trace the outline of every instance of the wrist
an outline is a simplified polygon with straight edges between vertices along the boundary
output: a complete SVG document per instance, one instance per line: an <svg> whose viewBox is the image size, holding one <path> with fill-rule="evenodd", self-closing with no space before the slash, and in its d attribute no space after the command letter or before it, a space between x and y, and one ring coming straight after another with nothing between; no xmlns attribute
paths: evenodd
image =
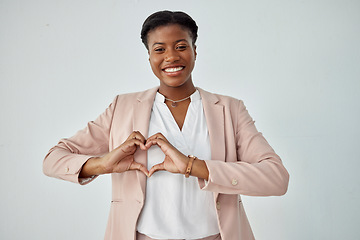
<svg viewBox="0 0 360 240"><path fill-rule="evenodd" d="M97 171L97 175L107 174L112 172L111 168L110 170L109 168L107 164L106 165L106 160L103 155L103 157L98 157L94 158L96 173Z"/></svg>
<svg viewBox="0 0 360 240"><path fill-rule="evenodd" d="M81 178L85 178L90 177L95 175L99 175L101 174L100 172L99 161L97 157L91 157L85 162L80 171L79 176Z"/></svg>
<svg viewBox="0 0 360 240"><path fill-rule="evenodd" d="M199 178L202 179L208 180L209 178L209 171L205 162L206 161L196 158L193 163L192 169L191 171L191 175Z"/></svg>
<svg viewBox="0 0 360 240"><path fill-rule="evenodd" d="M192 155L188 155L189 160L184 174L187 179L190 175L192 170L194 160L195 160L198 158Z"/></svg>

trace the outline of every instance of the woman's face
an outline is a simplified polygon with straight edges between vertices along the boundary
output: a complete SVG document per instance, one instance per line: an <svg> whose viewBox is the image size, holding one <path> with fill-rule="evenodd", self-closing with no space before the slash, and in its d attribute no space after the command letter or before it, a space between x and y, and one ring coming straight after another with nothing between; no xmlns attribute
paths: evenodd
<svg viewBox="0 0 360 240"><path fill-rule="evenodd" d="M153 72L160 80L160 88L164 90L168 88L184 87L192 85L191 74L195 64L196 52L196 48L192 43L192 39L188 30L177 24L170 24L172 25L160 26L158 27L148 33L149 60Z"/></svg>

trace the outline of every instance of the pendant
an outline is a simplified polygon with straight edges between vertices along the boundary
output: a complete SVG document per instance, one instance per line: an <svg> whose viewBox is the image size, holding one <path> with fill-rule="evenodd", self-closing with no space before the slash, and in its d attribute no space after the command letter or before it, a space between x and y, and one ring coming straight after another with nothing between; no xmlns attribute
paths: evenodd
<svg viewBox="0 0 360 240"><path fill-rule="evenodd" d="M171 105L173 107L177 107L177 103L176 102L172 102Z"/></svg>

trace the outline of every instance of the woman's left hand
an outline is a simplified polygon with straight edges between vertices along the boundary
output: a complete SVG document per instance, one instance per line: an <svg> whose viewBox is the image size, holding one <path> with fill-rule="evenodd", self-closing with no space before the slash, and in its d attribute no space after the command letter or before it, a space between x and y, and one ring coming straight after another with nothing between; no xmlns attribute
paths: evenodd
<svg viewBox="0 0 360 240"><path fill-rule="evenodd" d="M145 146L148 150L152 145L156 145L159 146L162 151L165 155L165 158L163 162L155 165L149 170L149 178L154 172L158 171L163 170L173 173L176 173L185 174L186 169L189 159L188 157L183 154L173 146L172 146L166 138L160 133L157 133L147 139Z"/></svg>

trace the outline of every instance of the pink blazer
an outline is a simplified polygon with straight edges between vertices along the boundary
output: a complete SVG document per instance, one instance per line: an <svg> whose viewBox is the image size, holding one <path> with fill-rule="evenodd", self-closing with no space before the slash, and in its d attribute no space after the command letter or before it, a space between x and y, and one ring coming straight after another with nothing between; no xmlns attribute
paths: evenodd
<svg viewBox="0 0 360 240"><path fill-rule="evenodd" d="M280 159L261 134L257 130L242 101L229 97L210 93L198 88L201 95L210 137L212 159L205 160L209 171L209 181L199 180L199 189L213 192L216 208L220 233L223 240L242 240L255 239L242 204L240 194L256 196L284 195L287 190L289 176ZM100 156L112 150L124 142L131 132L135 130L139 131L147 138L150 115L157 88L153 88L142 92L126 94L117 96L109 107L95 121L89 122L86 128L78 132L71 138L62 140L50 150L44 160L43 169L46 175L74 182L80 183L78 175L83 164L92 156ZM136 171L130 171L119 174L112 174L112 195L111 208L105 236L105 240L130 240L136 238L136 228L137 220L144 204L144 200L146 188L146 175ZM147 166L147 153L140 150L135 153L135 160Z"/></svg>

